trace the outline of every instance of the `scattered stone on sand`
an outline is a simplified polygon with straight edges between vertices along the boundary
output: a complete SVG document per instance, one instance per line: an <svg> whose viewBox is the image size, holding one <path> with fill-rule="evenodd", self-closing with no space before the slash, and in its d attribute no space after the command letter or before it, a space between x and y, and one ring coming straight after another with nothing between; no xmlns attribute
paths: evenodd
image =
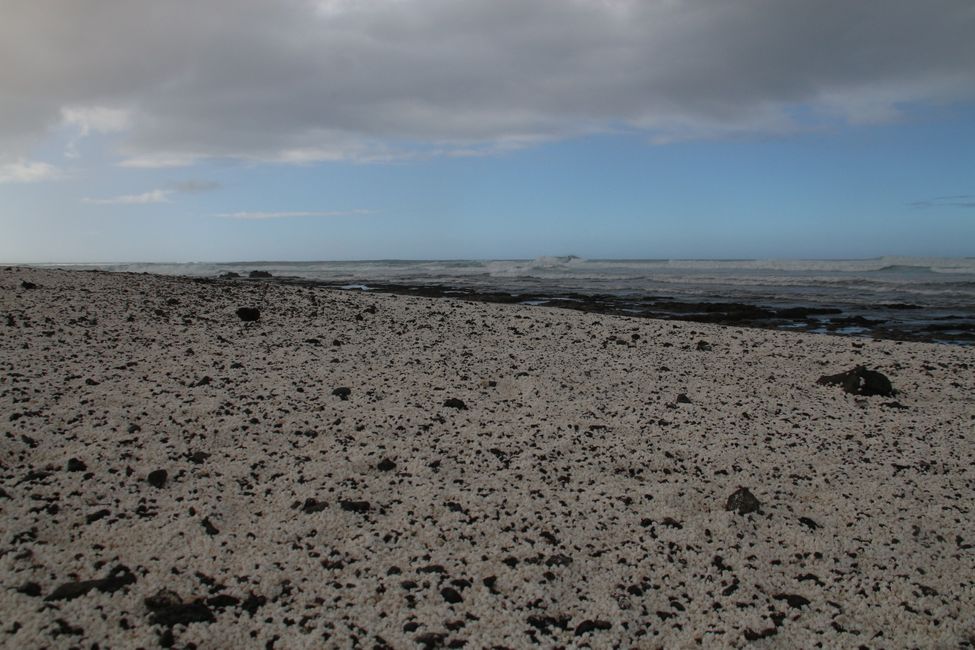
<svg viewBox="0 0 975 650"><path fill-rule="evenodd" d="M249 272L248 277L252 279L262 279L271 278L272 274L267 271L257 270L253 270Z"/></svg>
<svg viewBox="0 0 975 650"><path fill-rule="evenodd" d="M456 398L448 398L444 403L444 407L453 408L459 410L467 410L467 406L463 400Z"/></svg>
<svg viewBox="0 0 975 650"><path fill-rule="evenodd" d="M729 496L725 506L725 510L730 511L734 511L741 515L745 515L759 510L761 505L758 499L745 487L739 487L736 491Z"/></svg>
<svg viewBox="0 0 975 650"><path fill-rule="evenodd" d="M346 511L362 514L369 512L371 508L369 501L353 500L341 500L339 503L341 508Z"/></svg>
<svg viewBox="0 0 975 650"><path fill-rule="evenodd" d="M87 465L82 461L76 458L70 458L67 463L66 466L67 471L72 472L79 472L87 470Z"/></svg>
<svg viewBox="0 0 975 650"><path fill-rule="evenodd" d="M696 345L696 349L699 351L710 351L713 349L711 344L704 340L699 340Z"/></svg>
<svg viewBox="0 0 975 650"><path fill-rule="evenodd" d="M441 590L441 594L443 598L446 602L451 604L455 604L463 602L463 599L460 593L455 589L451 587L446 587Z"/></svg>
<svg viewBox="0 0 975 650"><path fill-rule="evenodd" d="M816 382L821 385L837 385L842 386L845 392L856 395L871 396L875 395L888 397L893 396L895 392L889 379L883 374L877 371L870 370L859 364L851 370L833 375L823 375Z"/></svg>
<svg viewBox="0 0 975 650"><path fill-rule="evenodd" d="M377 465L377 469L384 472L387 472L395 470L397 466L395 462L387 458L385 458Z"/></svg>
<svg viewBox="0 0 975 650"><path fill-rule="evenodd" d="M24 280L23 282L22 280L21 285L20 285L22 289L29 290L36 289L37 285L34 283Z"/></svg>
<svg viewBox="0 0 975 650"><path fill-rule="evenodd" d="M126 586L137 583L135 575L125 565L118 565L110 571L106 578L83 581L78 581L63 583L44 599L48 601L67 600L74 599L84 595L93 590L97 590L106 593L112 593L121 589Z"/></svg>
<svg viewBox="0 0 975 650"><path fill-rule="evenodd" d="M337 396L343 401L347 401L351 394L351 389L348 387L338 387L332 390L332 395Z"/></svg>
<svg viewBox="0 0 975 650"><path fill-rule="evenodd" d="M147 482L154 487L160 489L164 487L167 481L168 475L167 471L164 469L159 469L150 472L147 477Z"/></svg>
<svg viewBox="0 0 975 650"><path fill-rule="evenodd" d="M692 402L690 398L684 393L680 393L676 398L676 404L691 404Z"/></svg>
<svg viewBox="0 0 975 650"><path fill-rule="evenodd" d="M187 625L191 623L210 623L216 620L212 611L206 604L200 601L194 601L189 603L182 603L161 607L151 611L150 619L153 624L169 627L177 625Z"/></svg>
<svg viewBox="0 0 975 650"><path fill-rule="evenodd" d="M260 316L260 312L259 308L253 307L241 307L236 310L237 317L238 316L242 322L255 322L259 320Z"/></svg>
<svg viewBox="0 0 975 650"><path fill-rule="evenodd" d="M319 501L313 498L307 498L301 508L304 513L310 514L320 512L328 508L327 503Z"/></svg>
<svg viewBox="0 0 975 650"><path fill-rule="evenodd" d="M241 277L239 273L230 271L221 273L218 277L221 279L232 279Z"/></svg>
<svg viewBox="0 0 975 650"><path fill-rule="evenodd" d="M213 536L217 535L220 531L213 524L208 517L204 517L201 521L201 525L203 526L204 530L208 535Z"/></svg>

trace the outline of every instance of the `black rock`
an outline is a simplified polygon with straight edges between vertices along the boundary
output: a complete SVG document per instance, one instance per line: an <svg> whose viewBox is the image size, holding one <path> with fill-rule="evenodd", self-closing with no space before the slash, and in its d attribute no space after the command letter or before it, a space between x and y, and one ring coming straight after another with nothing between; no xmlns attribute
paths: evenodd
<svg viewBox="0 0 975 650"><path fill-rule="evenodd" d="M222 279L230 279L237 278L241 277L239 273L233 272L228 271L228 272L221 273L218 277Z"/></svg>
<svg viewBox="0 0 975 650"><path fill-rule="evenodd" d="M191 387L197 387L209 385L212 381L211 377L207 376L204 376L190 386Z"/></svg>
<svg viewBox="0 0 975 650"><path fill-rule="evenodd" d="M35 289L37 288L37 284L33 283L25 280L21 282L21 288L28 290Z"/></svg>
<svg viewBox="0 0 975 650"><path fill-rule="evenodd" d="M387 458L382 460L376 467L381 471L386 472L395 470L397 466L395 462Z"/></svg>
<svg viewBox="0 0 975 650"><path fill-rule="evenodd" d="M740 487L735 492L728 497L725 507L726 511L736 511L738 514L743 515L758 511L761 505L758 499L745 487Z"/></svg>
<svg viewBox="0 0 975 650"><path fill-rule="evenodd" d="M144 603L148 609L155 611L182 605L182 600L177 593L171 590L163 588L158 591L154 594L145 598Z"/></svg>
<svg viewBox="0 0 975 650"><path fill-rule="evenodd" d="M253 279L258 278L271 278L272 274L268 271L252 270L248 275L248 277Z"/></svg>
<svg viewBox="0 0 975 650"><path fill-rule="evenodd" d="M791 594L777 594L772 597L777 600L785 600L789 606L793 608L801 608L811 603L810 601L801 595Z"/></svg>
<svg viewBox="0 0 975 650"><path fill-rule="evenodd" d="M165 486L168 476L167 470L159 469L149 473L146 480L152 486L160 489Z"/></svg>
<svg viewBox="0 0 975 650"><path fill-rule="evenodd" d="M236 310L236 313L241 320L245 322L256 322L260 317L260 310L255 307L241 307Z"/></svg>
<svg viewBox="0 0 975 650"><path fill-rule="evenodd" d="M696 349L699 351L708 351L712 350L711 344L704 340L700 340L696 345Z"/></svg>
<svg viewBox="0 0 975 650"><path fill-rule="evenodd" d="M195 452L184 455L186 459L195 464L201 464L205 462L212 454L200 451Z"/></svg>
<svg viewBox="0 0 975 650"><path fill-rule="evenodd" d="M592 631L611 629L612 624L606 621L596 620L585 620L576 627L574 633L576 637Z"/></svg>
<svg viewBox="0 0 975 650"><path fill-rule="evenodd" d="M341 500L339 503L341 508L344 510L361 514L369 512L371 508L369 501L357 501Z"/></svg>
<svg viewBox="0 0 975 650"><path fill-rule="evenodd" d="M867 369L863 366L858 366L848 371L834 375L823 375L817 381L818 385L841 385L846 393L868 396L878 395L888 397L893 396L895 392L890 381L886 376L879 372Z"/></svg>
<svg viewBox="0 0 975 650"><path fill-rule="evenodd" d="M65 583L56 588L45 600L49 601L62 600L70 600L82 596L95 589L105 593L112 593L136 582L136 577L125 565L117 565L105 578L92 580Z"/></svg>
<svg viewBox="0 0 975 650"><path fill-rule="evenodd" d="M101 509L97 511L86 516L86 523L90 524L103 518L111 514L108 509Z"/></svg>
<svg viewBox="0 0 975 650"><path fill-rule="evenodd" d="M82 461L76 458L72 458L68 460L66 467L67 471L72 472L76 472L88 470L86 464Z"/></svg>
<svg viewBox="0 0 975 650"><path fill-rule="evenodd" d="M213 536L219 534L220 531L212 524L208 517L204 517L201 521L201 524L208 535Z"/></svg>
<svg viewBox="0 0 975 650"><path fill-rule="evenodd" d="M228 594L218 594L207 599L206 604L212 608L217 609L222 609L236 606L240 603L239 599Z"/></svg>
<svg viewBox="0 0 975 650"><path fill-rule="evenodd" d="M464 601L460 593L456 590L450 587L446 587L441 590L441 594L444 599L447 603L454 604L459 603Z"/></svg>
<svg viewBox="0 0 975 650"><path fill-rule="evenodd" d="M351 394L351 389L347 387L337 387L332 391L332 395L337 396L343 401L347 400Z"/></svg>
<svg viewBox="0 0 975 650"><path fill-rule="evenodd" d="M320 512L327 508L327 503L323 502L320 502L313 498L307 498L302 506L302 511L308 514Z"/></svg>
<svg viewBox="0 0 975 650"><path fill-rule="evenodd" d="M807 517L799 517L799 523L807 527L811 530L815 530L821 526L813 520Z"/></svg>
<svg viewBox="0 0 975 650"><path fill-rule="evenodd" d="M692 403L689 397L686 394L682 393L676 397L676 403L681 404L688 404Z"/></svg>
<svg viewBox="0 0 975 650"><path fill-rule="evenodd" d="M27 582L21 586L16 589L16 591L22 594L26 595L30 597L37 597L41 595L41 590L40 586L36 583L32 582Z"/></svg>
<svg viewBox="0 0 975 650"><path fill-rule="evenodd" d="M454 408L460 410L467 410L466 404L461 400L457 398L448 398L444 403L444 407Z"/></svg>
<svg viewBox="0 0 975 650"><path fill-rule="evenodd" d="M181 624L185 625L196 622L210 623L215 620L213 613L207 605L198 601L186 604L177 604L160 608L152 612L151 623L170 627Z"/></svg>

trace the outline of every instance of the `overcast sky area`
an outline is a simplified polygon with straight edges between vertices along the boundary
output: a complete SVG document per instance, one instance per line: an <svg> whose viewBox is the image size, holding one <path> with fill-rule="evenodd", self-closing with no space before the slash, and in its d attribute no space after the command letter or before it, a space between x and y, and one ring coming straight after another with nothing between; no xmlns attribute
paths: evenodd
<svg viewBox="0 0 975 650"><path fill-rule="evenodd" d="M970 0L19 0L0 0L0 262L56 262L514 258L571 254L594 258L852 258L888 255L975 256L975 3Z"/></svg>

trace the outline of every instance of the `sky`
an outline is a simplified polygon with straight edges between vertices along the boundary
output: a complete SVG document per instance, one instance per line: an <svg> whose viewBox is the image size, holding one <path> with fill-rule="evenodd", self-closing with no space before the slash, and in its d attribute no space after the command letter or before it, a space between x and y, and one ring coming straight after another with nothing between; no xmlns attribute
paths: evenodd
<svg viewBox="0 0 975 650"><path fill-rule="evenodd" d="M589 258L842 258L975 255L975 3L967 0L348 0L0 0L0 263L139 262L383 259L504 259L573 254Z"/></svg>

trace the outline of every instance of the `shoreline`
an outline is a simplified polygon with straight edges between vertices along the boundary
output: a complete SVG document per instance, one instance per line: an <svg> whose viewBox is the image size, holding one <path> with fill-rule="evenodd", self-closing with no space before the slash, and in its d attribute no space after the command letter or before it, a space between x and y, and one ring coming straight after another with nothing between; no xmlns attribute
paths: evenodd
<svg viewBox="0 0 975 650"><path fill-rule="evenodd" d="M155 275L14 269L0 271L0 406L5 435L0 436L0 612L0 647L119 647L536 647L858 647L957 647L975 642L975 496L971 460L975 455L975 348L841 337L475 301L347 291L279 282L230 282ZM895 395L856 395L818 380L862 365L890 379Z"/></svg>
<svg viewBox="0 0 975 650"><path fill-rule="evenodd" d="M899 321L897 316L909 312L923 313L927 310L919 305L903 303L880 304L873 310L847 308L831 305L803 305L800 300L788 306L774 307L757 303L709 300L690 300L668 296L595 294L578 292L562 292L545 289L533 292L490 291L454 284L413 284L361 281L324 281L291 276L273 276L254 278L224 274L210 280L276 283L280 284L438 298L454 298L480 302L560 308L599 314L714 324L855 338L925 342L964 346L975 346L975 319L954 315L925 319L920 323Z"/></svg>

